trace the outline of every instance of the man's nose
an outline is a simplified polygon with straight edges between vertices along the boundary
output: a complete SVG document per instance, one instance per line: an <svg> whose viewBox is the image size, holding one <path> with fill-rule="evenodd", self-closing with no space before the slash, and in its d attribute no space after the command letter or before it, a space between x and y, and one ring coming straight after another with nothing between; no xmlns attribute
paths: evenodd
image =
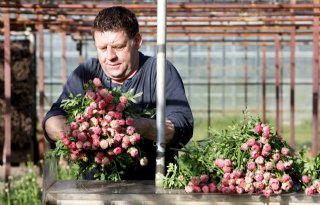
<svg viewBox="0 0 320 205"><path fill-rule="evenodd" d="M112 47L108 47L106 51L106 57L108 60L112 60L116 58L116 56L117 58L116 53Z"/></svg>

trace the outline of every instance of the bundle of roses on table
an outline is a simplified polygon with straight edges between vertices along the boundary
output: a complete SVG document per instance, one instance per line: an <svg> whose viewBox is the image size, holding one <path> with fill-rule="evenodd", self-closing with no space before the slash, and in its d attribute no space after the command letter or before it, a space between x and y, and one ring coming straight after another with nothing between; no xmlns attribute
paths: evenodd
<svg viewBox="0 0 320 205"><path fill-rule="evenodd" d="M195 141L181 150L182 154L176 158L176 164L169 164L167 173L163 181L166 188L184 188L187 193L204 193L213 192L225 194L235 194L250 193L261 194L267 197L272 195L295 191L304 190L307 195L311 195L316 193L320 193L320 154L314 158L308 158L303 150L297 153L280 137L276 133L274 129L268 125L262 123L259 117L252 117L244 110L244 118L239 122L234 122L233 125L220 132L212 129L209 130L209 137L203 140Z"/></svg>
<svg viewBox="0 0 320 205"><path fill-rule="evenodd" d="M60 138L56 143L56 148L47 154L47 158L63 158L71 165L76 165L77 169L77 177L79 178L88 173L95 173L94 177L95 179L116 181L121 180L121 175L125 173L129 167L144 166L149 162L140 150L139 146L141 138L139 133L137 133L133 125L133 117L137 117L138 113L133 109L137 99L142 93L133 95L131 91L122 94L119 86L111 90L103 88L100 78L96 78L84 85L85 91L85 96L79 94L75 96L71 95L68 99L62 101L62 107L66 112L67 124L70 130L66 132L61 132Z"/></svg>

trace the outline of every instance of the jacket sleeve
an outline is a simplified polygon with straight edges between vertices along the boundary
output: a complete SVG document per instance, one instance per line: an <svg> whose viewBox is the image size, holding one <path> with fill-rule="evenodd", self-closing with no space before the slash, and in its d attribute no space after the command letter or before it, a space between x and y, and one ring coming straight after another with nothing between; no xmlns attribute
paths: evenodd
<svg viewBox="0 0 320 205"><path fill-rule="evenodd" d="M175 127L175 132L173 140L168 146L171 147L179 148L184 145L188 143L188 142L192 137L193 133L194 123L192 112L188 101L185 92L184 86L181 78L178 72L174 66L169 62L167 62L166 75L166 117L171 120Z"/></svg>
<svg viewBox="0 0 320 205"><path fill-rule="evenodd" d="M75 95L81 93L83 94L84 91L83 86L83 75L84 77L83 70L83 65L81 65L78 67L70 74L66 83L63 87L63 90L57 101L52 105L50 109L46 114L42 122L42 128L44 132L44 136L47 141L52 145L53 145L54 141L53 141L49 138L47 133L45 129L45 124L48 119L53 116L62 115L66 115L65 111L61 108L61 101L68 98L71 94Z"/></svg>

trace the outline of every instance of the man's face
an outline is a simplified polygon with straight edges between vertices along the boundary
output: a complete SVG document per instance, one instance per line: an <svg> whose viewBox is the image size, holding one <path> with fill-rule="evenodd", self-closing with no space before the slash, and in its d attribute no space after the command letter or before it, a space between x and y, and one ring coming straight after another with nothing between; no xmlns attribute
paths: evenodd
<svg viewBox="0 0 320 205"><path fill-rule="evenodd" d="M121 30L119 31L111 31L101 32L95 31L94 35L96 50L97 48L98 58L100 63L106 75L110 77L114 82L121 83L125 80L133 76L137 69L139 64L139 59L138 50L141 45L141 35L138 33L133 39L129 39L125 31Z"/></svg>

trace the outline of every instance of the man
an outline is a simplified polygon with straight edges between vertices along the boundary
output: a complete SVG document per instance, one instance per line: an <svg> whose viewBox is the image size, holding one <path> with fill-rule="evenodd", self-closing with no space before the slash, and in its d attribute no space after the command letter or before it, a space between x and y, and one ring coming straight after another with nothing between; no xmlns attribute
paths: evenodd
<svg viewBox="0 0 320 205"><path fill-rule="evenodd" d="M80 93L84 95L84 90L83 85L96 77L100 78L104 87L111 89L119 85L124 93L134 88L134 94L142 92L144 94L137 99L139 111L149 108L156 108L156 59L145 55L138 51L142 43L142 37L139 31L139 26L135 14L126 8L117 6L117 7L106 8L99 12L94 21L92 33L98 56L98 59L91 59L80 65L71 73L60 97L52 106L50 110L46 115L42 124L46 139L52 144L57 140L60 132L67 130L65 117L65 113L60 107L61 101L69 97L71 93L75 95ZM167 145L166 154L166 164L173 161L174 151L169 147L174 147L178 148L187 143L193 135L193 116L188 102L185 93L181 78L173 65L167 62L166 75L166 141ZM156 139L156 119L142 118L134 119L134 126L144 139L140 148L145 152L149 162L147 166L132 172L123 178L127 179L154 179L155 171L155 165L156 147L154 142Z"/></svg>

